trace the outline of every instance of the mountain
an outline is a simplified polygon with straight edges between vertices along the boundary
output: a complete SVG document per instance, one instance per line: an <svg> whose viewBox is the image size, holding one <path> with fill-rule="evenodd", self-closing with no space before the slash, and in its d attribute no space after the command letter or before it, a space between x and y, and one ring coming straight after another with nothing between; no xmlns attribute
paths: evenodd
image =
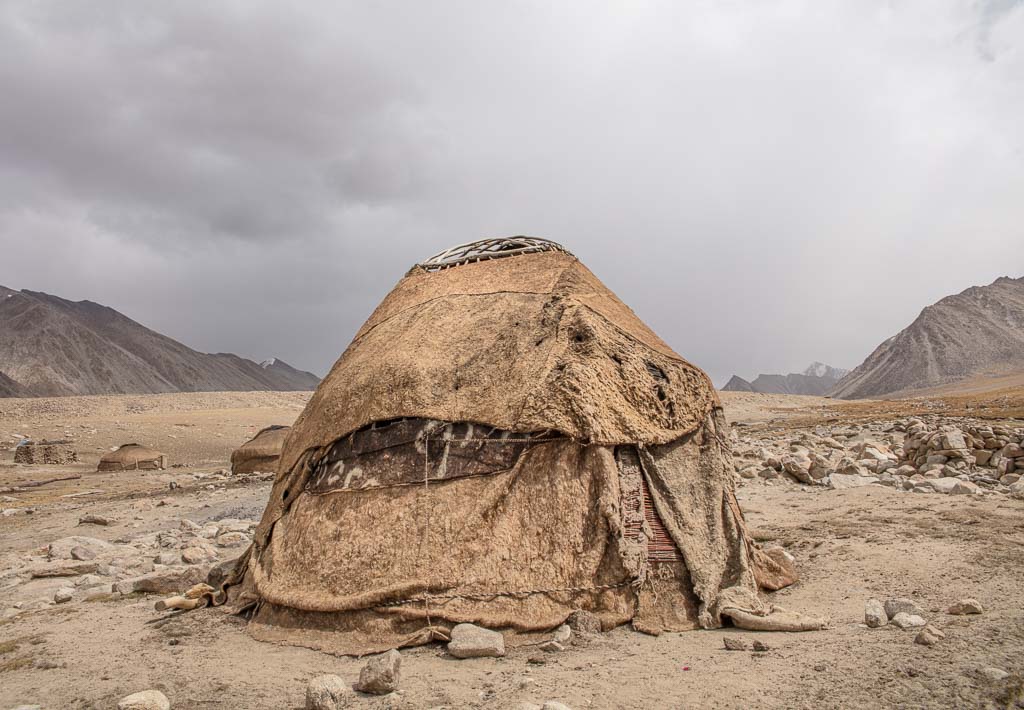
<svg viewBox="0 0 1024 710"><path fill-rule="evenodd" d="M276 358L271 359L260 363L260 367L269 375L273 376L275 380L291 385L283 389L294 390L310 390L315 389L320 379L308 372L299 370Z"/></svg>
<svg viewBox="0 0 1024 710"><path fill-rule="evenodd" d="M0 392L0 396L13 396L9 392L39 396L200 391L296 390L314 389L320 380L314 374L297 370L278 360L266 366L232 354L207 354L198 352L170 338L148 329L111 308L88 301L74 302L40 292L16 291L0 286Z"/></svg>
<svg viewBox="0 0 1024 710"><path fill-rule="evenodd" d="M819 362L814 362L802 373L791 373L786 375L770 374L761 374L750 383L734 374L722 391L731 391L822 396L829 392L843 376L847 374L846 370L832 367Z"/></svg>
<svg viewBox="0 0 1024 710"><path fill-rule="evenodd" d="M0 372L0 398L7 397L20 397L31 396L28 391L16 382L7 376L2 372Z"/></svg>
<svg viewBox="0 0 1024 710"><path fill-rule="evenodd" d="M751 392L755 391L750 382L734 374L722 389L722 391Z"/></svg>
<svg viewBox="0 0 1024 710"><path fill-rule="evenodd" d="M972 287L958 294L949 296L924 309L911 325L879 345L871 355L840 382L833 392L833 396L848 399L875 397L899 392L955 383L977 375L1024 372L1024 278L1001 277L989 285Z"/></svg>

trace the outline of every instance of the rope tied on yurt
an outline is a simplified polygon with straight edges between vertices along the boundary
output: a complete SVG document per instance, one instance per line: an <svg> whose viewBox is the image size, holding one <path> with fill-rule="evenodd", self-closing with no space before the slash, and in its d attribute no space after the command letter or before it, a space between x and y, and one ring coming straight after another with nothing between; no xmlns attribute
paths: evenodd
<svg viewBox="0 0 1024 710"><path fill-rule="evenodd" d="M375 604L366 608L382 608L398 606L412 603L436 601L450 601L460 599L479 601L486 601L499 597L524 597L539 594L572 593L613 590L629 586L636 588L640 584L638 580L630 579L614 584L571 587L560 587L523 590L499 590L475 593L468 592L464 593L440 595L422 595L401 600L379 604Z"/></svg>

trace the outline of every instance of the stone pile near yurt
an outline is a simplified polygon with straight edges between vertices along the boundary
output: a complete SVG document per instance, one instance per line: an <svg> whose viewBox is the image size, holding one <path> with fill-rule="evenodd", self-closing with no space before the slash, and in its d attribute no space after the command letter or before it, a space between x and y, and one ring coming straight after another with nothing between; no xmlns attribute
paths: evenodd
<svg viewBox="0 0 1024 710"><path fill-rule="evenodd" d="M1024 429L971 419L929 416L888 421L815 427L805 431L743 433L734 429L737 473L741 480L792 481L804 484L841 488L877 484L904 491L962 494L975 494L987 491L1024 495L1024 446Z"/></svg>
<svg viewBox="0 0 1024 710"><path fill-rule="evenodd" d="M69 441L44 441L39 442L29 441L20 444L15 448L14 462L21 464L50 465L64 465L74 463L78 461L77 453Z"/></svg>

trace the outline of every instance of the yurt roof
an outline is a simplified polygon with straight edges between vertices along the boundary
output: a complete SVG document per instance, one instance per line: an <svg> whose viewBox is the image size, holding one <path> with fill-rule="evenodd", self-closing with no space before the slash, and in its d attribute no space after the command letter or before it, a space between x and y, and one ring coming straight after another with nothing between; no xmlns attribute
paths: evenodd
<svg viewBox="0 0 1024 710"><path fill-rule="evenodd" d="M706 375L667 345L575 257L555 242L517 236L509 240L488 240L453 248L415 265L378 306L319 387L295 424L284 454L282 472L290 469L305 451L326 445L373 422L408 417L477 422L513 431L556 430L578 440L596 443L666 443L694 430L719 399Z"/></svg>
<svg viewBox="0 0 1024 710"><path fill-rule="evenodd" d="M154 460L164 456L164 454L146 446L135 443L128 443L120 446L115 451L109 452L100 458L103 461L133 460Z"/></svg>
<svg viewBox="0 0 1024 710"><path fill-rule="evenodd" d="M248 441L239 446L232 455L232 461L239 457L264 456L276 456L280 454L284 442L290 430L290 427L281 425L272 425L261 430Z"/></svg>

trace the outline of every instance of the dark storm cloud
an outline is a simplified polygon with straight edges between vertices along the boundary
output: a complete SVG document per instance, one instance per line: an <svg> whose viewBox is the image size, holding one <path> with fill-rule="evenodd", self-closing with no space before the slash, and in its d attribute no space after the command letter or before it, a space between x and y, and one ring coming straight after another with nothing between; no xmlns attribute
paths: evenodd
<svg viewBox="0 0 1024 710"><path fill-rule="evenodd" d="M789 371L815 359L850 367L937 297L1024 270L1020 254L1024 143L1024 10L1018 2L809 2L568 4L452 2L424 5L406 3L116 2L97 4L0 0L0 283L107 303L193 347L282 359L324 373L375 304L412 263L448 245L486 236L527 233L563 241L681 352L722 381L732 372Z"/></svg>

